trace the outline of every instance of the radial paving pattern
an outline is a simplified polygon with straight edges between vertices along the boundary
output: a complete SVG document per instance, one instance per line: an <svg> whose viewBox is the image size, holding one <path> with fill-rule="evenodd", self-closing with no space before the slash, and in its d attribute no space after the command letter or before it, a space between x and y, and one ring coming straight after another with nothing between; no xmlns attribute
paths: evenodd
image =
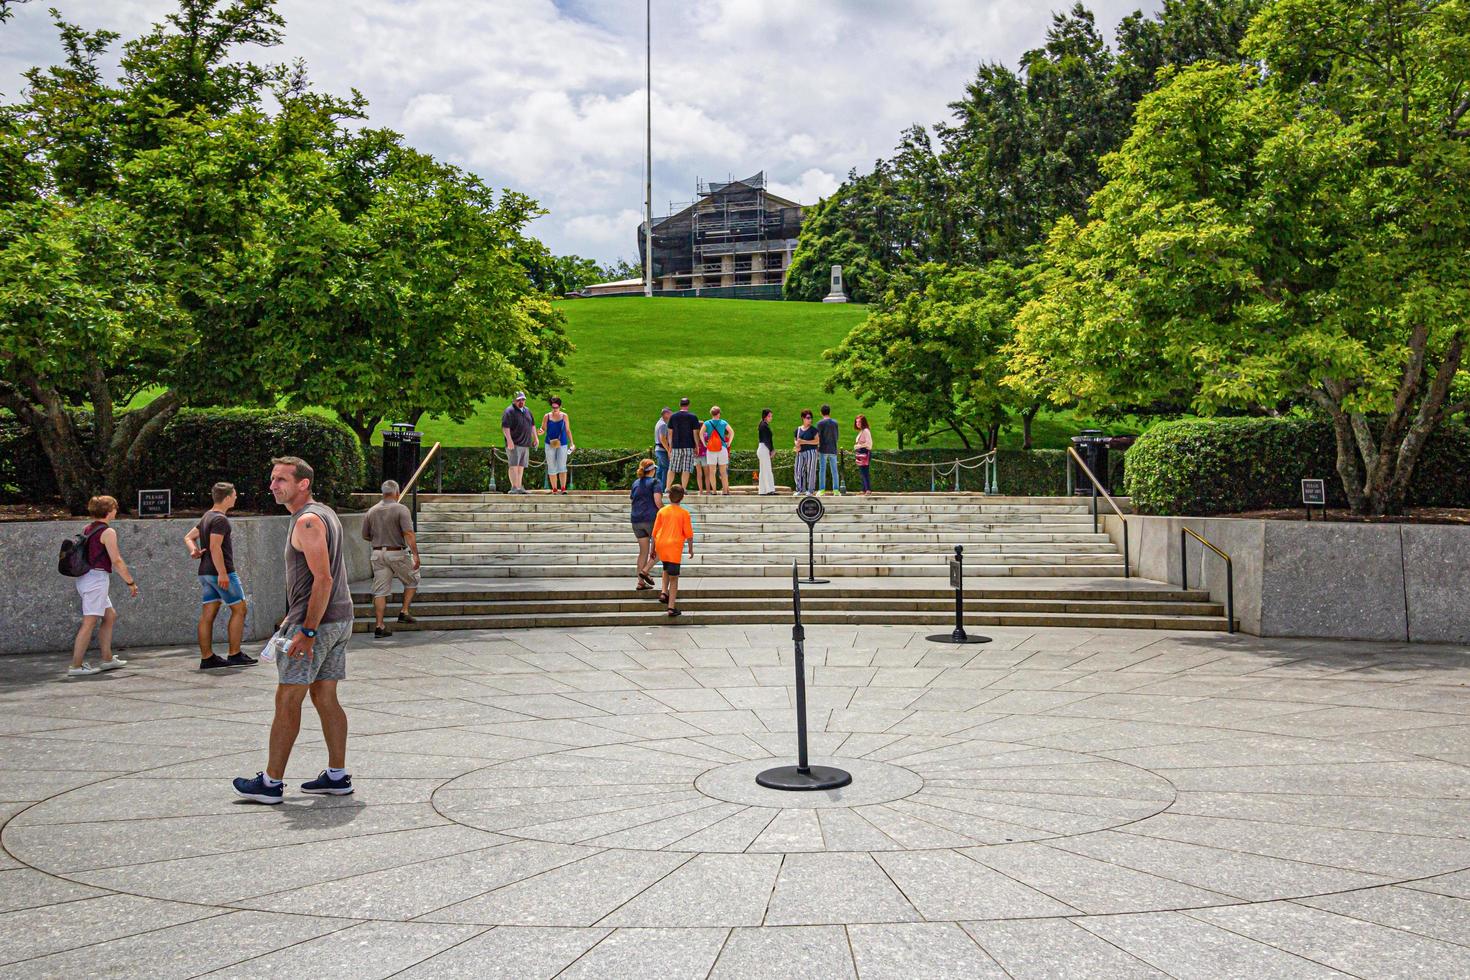
<svg viewBox="0 0 1470 980"><path fill-rule="evenodd" d="M756 786L756 771L794 758L791 657L781 628L429 634L355 646L343 692L352 723L353 798L301 797L272 810L233 802L226 777L260 769L274 678L266 670L199 676L187 651L140 653L126 671L63 683L50 659L0 659L0 802L5 853L0 856L0 971L36 976L107 971L152 976L310 972L325 976L907 976L1462 976L1470 974L1470 727L1464 716L1470 659L1459 649L1269 641L1238 636L999 630L994 644L959 649L926 643L920 630L812 628L808 649L812 761L848 767L854 784L827 793L783 794ZM314 776L323 759L310 711L287 783Z"/></svg>

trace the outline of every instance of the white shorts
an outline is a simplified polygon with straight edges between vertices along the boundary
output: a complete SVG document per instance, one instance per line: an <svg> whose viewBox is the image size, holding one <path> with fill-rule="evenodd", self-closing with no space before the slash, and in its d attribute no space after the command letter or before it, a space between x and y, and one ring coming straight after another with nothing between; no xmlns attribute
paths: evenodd
<svg viewBox="0 0 1470 980"><path fill-rule="evenodd" d="M76 587L81 599L83 616L103 616L107 610L113 608L109 595L110 573L97 569L93 569L76 579Z"/></svg>
<svg viewBox="0 0 1470 980"><path fill-rule="evenodd" d="M706 453L703 464L707 466L724 465L729 465L729 449L723 449L717 452L710 451Z"/></svg>

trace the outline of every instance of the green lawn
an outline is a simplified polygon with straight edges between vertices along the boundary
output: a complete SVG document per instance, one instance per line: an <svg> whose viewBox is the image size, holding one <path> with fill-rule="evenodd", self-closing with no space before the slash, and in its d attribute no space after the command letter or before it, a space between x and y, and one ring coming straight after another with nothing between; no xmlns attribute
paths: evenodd
<svg viewBox="0 0 1470 980"><path fill-rule="evenodd" d="M845 423L860 409L856 399L844 391L826 395L821 388L828 370L821 351L836 345L866 314L865 306L744 300L631 297L566 301L558 304L567 316L569 336L576 348L564 370L571 383L561 394L572 420L575 442L586 447L638 447L649 445L660 407L676 407L680 396L690 397L693 409L703 417L717 403L737 432L737 444L752 445L761 408L773 408L777 428L796 428L801 407L815 410L826 400ZM500 444L499 417L505 401L486 404L463 425L428 419L420 425L427 439L458 445ZM887 410L872 413L880 445L897 444L880 430ZM547 410L544 399L534 398L528 405L538 418Z"/></svg>
<svg viewBox="0 0 1470 980"><path fill-rule="evenodd" d="M578 445L600 448L649 446L659 409L687 395L701 418L716 403L737 431L737 445L751 446L762 407L773 408L777 432L796 427L802 407L815 411L826 401L845 426L861 408L857 398L844 390L827 394L822 388L829 369L821 352L836 345L866 314L865 306L745 300L634 297L566 301L558 304L567 316L569 336L576 348L564 371L572 383L562 394ZM429 418L420 423L426 439L452 445L500 445L499 417L505 401L485 402L464 425ZM1057 446L1082 427L1068 412L1040 416L1033 427L1037 446ZM887 408L879 407L868 412L878 448L897 447L896 437L888 427ZM1020 425L1001 438L1004 445L1020 445ZM538 419L548 408L539 397L528 404ZM959 439L949 434L930 445L959 446Z"/></svg>

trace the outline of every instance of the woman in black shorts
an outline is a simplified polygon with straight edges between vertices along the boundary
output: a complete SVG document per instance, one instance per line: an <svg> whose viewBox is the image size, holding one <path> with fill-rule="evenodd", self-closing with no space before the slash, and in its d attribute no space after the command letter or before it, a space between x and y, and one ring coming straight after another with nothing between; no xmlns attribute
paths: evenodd
<svg viewBox="0 0 1470 980"><path fill-rule="evenodd" d="M643 459L640 463L637 477L630 491L631 512L630 519L639 550L637 568L636 591L646 591L655 588L650 572L657 559L652 547L652 528L662 503L661 489L655 475L658 466L652 459Z"/></svg>

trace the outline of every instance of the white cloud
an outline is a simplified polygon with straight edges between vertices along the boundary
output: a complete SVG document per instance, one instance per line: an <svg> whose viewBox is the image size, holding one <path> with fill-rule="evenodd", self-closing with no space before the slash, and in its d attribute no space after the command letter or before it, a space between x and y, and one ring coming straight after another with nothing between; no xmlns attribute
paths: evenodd
<svg viewBox="0 0 1470 980"><path fill-rule="evenodd" d="M491 184L526 191L552 212L533 229L554 249L607 260L634 253L643 192L643 0L381 0L368 4L306 0L279 0L288 25L284 50L250 55L258 59L305 57L318 86L337 93L355 86L371 100L371 123L400 130L416 146L476 171ZM777 191L807 204L832 191L847 172L890 153L905 125L940 121L983 60L1015 62L1021 52L1042 42L1052 6L994 0L654 0L654 214L694 195L695 181L766 171ZM36 0L0 29L0 92L17 92L22 69L56 60L60 53L42 1ZM88 27L109 27L131 38L176 7L174 0L56 0L67 18ZM1102 30L1108 32L1139 0L1092 0ZM1072 0L1051 0L1059 10Z"/></svg>
<svg viewBox="0 0 1470 980"><path fill-rule="evenodd" d="M768 174L768 185L771 191L780 196L804 205L814 204L833 193L841 183L841 178L836 174L817 168L810 168L803 172L794 183L784 182Z"/></svg>

